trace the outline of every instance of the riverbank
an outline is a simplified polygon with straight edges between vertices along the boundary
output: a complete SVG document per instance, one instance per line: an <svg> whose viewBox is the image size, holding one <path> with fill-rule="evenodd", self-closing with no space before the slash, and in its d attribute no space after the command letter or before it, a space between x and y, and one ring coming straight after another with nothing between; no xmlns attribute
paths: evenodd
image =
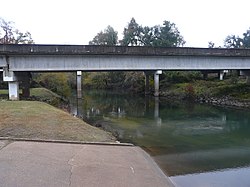
<svg viewBox="0 0 250 187"><path fill-rule="evenodd" d="M226 107L243 108L250 108L250 85L246 84L244 80L239 80L238 82L234 82L233 83L231 79L227 79L222 81L218 80L199 80L187 83L179 83L166 85L161 89L160 96L172 100L184 100L189 102L206 103L214 105Z"/></svg>
<svg viewBox="0 0 250 187"><path fill-rule="evenodd" d="M80 119L74 117L68 113L63 111L48 104L42 102L34 101L0 101L0 137L23 138L29 139L64 140L76 141L93 142L116 142L116 138L109 133L97 128L87 124Z"/></svg>

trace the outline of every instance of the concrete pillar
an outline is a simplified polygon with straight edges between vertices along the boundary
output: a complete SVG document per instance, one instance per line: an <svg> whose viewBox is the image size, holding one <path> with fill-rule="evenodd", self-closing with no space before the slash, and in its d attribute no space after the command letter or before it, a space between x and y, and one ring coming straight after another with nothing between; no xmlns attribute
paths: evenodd
<svg viewBox="0 0 250 187"><path fill-rule="evenodd" d="M224 71L223 70L219 72L219 79L222 80L223 80L224 76Z"/></svg>
<svg viewBox="0 0 250 187"><path fill-rule="evenodd" d="M161 70L157 70L154 74L154 85L155 89L154 96L157 97L159 96L159 75L163 73L162 72Z"/></svg>
<svg viewBox="0 0 250 187"><path fill-rule="evenodd" d="M145 72L144 71L145 77L145 95L149 95L149 73Z"/></svg>
<svg viewBox="0 0 250 187"><path fill-rule="evenodd" d="M78 98L77 101L77 116L81 118L84 118L83 103L83 102L82 98Z"/></svg>
<svg viewBox="0 0 250 187"><path fill-rule="evenodd" d="M4 68L3 71L3 81L8 82L9 92L9 99L12 100L19 100L19 82L18 82L16 74L14 72L10 71L6 68Z"/></svg>
<svg viewBox="0 0 250 187"><path fill-rule="evenodd" d="M12 100L19 100L19 85L18 81L14 81L12 82L8 82L9 92L9 99Z"/></svg>
<svg viewBox="0 0 250 187"><path fill-rule="evenodd" d="M82 76L82 72L81 71L77 71L77 98L80 99L82 98L82 86L81 84L82 80L81 82Z"/></svg>

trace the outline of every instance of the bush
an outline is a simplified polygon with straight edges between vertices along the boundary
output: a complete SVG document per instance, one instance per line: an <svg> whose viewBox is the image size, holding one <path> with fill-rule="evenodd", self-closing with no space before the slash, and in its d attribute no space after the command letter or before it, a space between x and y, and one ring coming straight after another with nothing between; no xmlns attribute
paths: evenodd
<svg viewBox="0 0 250 187"><path fill-rule="evenodd" d="M200 71L165 71L162 76L162 80L166 82L173 83L178 83L193 82L191 81L202 79L202 75Z"/></svg>
<svg viewBox="0 0 250 187"><path fill-rule="evenodd" d="M35 76L35 80L41 85L48 89L49 89L54 92L66 98L70 96L71 90L69 78L67 73L41 73Z"/></svg>
<svg viewBox="0 0 250 187"><path fill-rule="evenodd" d="M194 88L192 84L188 84L185 88L185 94L187 99L191 100L195 100L195 92Z"/></svg>

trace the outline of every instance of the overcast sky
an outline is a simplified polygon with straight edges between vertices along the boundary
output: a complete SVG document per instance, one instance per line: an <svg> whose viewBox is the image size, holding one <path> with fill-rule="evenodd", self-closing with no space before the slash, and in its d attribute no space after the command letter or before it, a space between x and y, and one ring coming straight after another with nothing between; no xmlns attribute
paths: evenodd
<svg viewBox="0 0 250 187"><path fill-rule="evenodd" d="M110 25L118 32L120 37L124 28L133 16L139 24L145 26L152 26L162 24L164 20L175 23L186 42L186 47L207 47L209 41L213 41L217 46L223 46L223 42L226 36L233 34L241 36L250 26L250 0L0 0L0 16L8 21L14 21L17 28L24 32L29 30L36 44L87 44L96 34Z"/></svg>

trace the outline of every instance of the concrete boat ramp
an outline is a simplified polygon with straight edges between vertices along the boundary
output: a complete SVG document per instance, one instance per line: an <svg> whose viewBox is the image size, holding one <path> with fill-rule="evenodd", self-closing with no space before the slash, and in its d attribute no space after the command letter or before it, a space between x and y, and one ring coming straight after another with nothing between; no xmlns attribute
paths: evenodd
<svg viewBox="0 0 250 187"><path fill-rule="evenodd" d="M147 153L144 152L141 148L134 146L101 145L95 144L82 144L62 143L23 141L0 140L0 187L7 187L79 187L135 187L167 187L173 186L170 180L160 169Z"/></svg>

